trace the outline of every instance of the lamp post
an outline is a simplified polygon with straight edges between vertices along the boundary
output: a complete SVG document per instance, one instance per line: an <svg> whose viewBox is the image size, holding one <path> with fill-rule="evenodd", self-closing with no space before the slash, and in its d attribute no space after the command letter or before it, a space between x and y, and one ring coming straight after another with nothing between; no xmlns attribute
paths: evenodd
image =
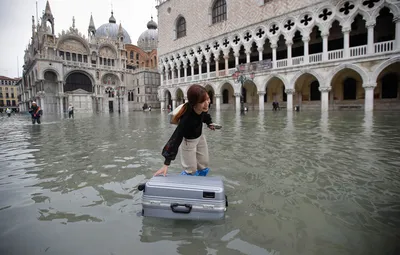
<svg viewBox="0 0 400 255"><path fill-rule="evenodd" d="M254 72L251 72L248 77L245 73L244 75L245 68L240 68L240 66L239 66L235 69L237 69L233 75L232 74L235 83L239 83L239 81L241 85L240 94L240 110L242 114L244 111L244 101L242 91L244 84L247 80L253 80L255 75Z"/></svg>

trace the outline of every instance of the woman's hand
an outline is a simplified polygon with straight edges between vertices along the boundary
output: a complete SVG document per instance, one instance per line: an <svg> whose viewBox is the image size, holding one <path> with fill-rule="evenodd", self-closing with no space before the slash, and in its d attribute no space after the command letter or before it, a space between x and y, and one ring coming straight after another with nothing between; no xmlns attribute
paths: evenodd
<svg viewBox="0 0 400 255"><path fill-rule="evenodd" d="M161 175L166 176L168 170L168 166L167 165L163 165L163 167L158 170L154 175L155 176L163 174Z"/></svg>
<svg viewBox="0 0 400 255"><path fill-rule="evenodd" d="M211 125L208 125L208 128L212 130L215 130L215 126L213 124L209 124Z"/></svg>

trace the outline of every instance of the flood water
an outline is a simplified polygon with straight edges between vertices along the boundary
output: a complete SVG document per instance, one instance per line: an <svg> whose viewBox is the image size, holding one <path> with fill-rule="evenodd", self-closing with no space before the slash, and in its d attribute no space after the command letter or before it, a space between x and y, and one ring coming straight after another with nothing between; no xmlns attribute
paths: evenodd
<svg viewBox="0 0 400 255"><path fill-rule="evenodd" d="M75 119L58 119L43 115L42 125L32 125L27 115L0 116L0 254L114 254L297 254L400 254L400 113L378 112L366 115L362 112L331 112L324 114L317 112L250 112L243 116L232 112L211 113L214 121L223 125L221 130L212 131L203 129L208 141L210 154L210 175L223 177L229 204L225 220L216 222L177 221L141 217L141 192L137 190L137 185L149 179L162 165L161 149L175 128L167 122L167 114L155 111L118 114L75 115ZM181 172L179 155L168 171L172 174Z"/></svg>

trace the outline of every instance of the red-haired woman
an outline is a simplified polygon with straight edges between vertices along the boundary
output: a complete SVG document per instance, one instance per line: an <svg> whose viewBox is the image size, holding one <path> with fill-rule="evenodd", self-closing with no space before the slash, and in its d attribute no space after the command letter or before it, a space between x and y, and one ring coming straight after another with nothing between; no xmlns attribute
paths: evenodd
<svg viewBox="0 0 400 255"><path fill-rule="evenodd" d="M205 136L202 133L203 122L212 130L216 130L208 111L210 100L209 96L205 88L199 85L192 85L187 92L187 96L188 102L184 104L177 114L171 120L172 123L177 123L178 125L174 132L162 150L162 154L165 158L164 164L154 175L166 174L171 161L174 160L178 152L179 146L181 149L181 162L184 170L181 174L188 175L195 175L206 176L209 170L208 165L209 161L208 148Z"/></svg>

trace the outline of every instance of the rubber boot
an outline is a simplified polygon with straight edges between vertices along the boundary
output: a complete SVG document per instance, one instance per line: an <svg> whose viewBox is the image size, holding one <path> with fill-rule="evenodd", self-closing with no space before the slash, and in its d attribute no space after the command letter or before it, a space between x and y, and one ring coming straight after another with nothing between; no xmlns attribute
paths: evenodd
<svg viewBox="0 0 400 255"><path fill-rule="evenodd" d="M194 175L197 176L206 176L208 174L209 170L209 168L204 168L206 169L198 170L196 171Z"/></svg>
<svg viewBox="0 0 400 255"><path fill-rule="evenodd" d="M204 168L206 169L198 170L194 173L192 174L185 172L187 171L182 171L180 175L184 175L197 176L206 176L208 174L209 170L209 168Z"/></svg>

